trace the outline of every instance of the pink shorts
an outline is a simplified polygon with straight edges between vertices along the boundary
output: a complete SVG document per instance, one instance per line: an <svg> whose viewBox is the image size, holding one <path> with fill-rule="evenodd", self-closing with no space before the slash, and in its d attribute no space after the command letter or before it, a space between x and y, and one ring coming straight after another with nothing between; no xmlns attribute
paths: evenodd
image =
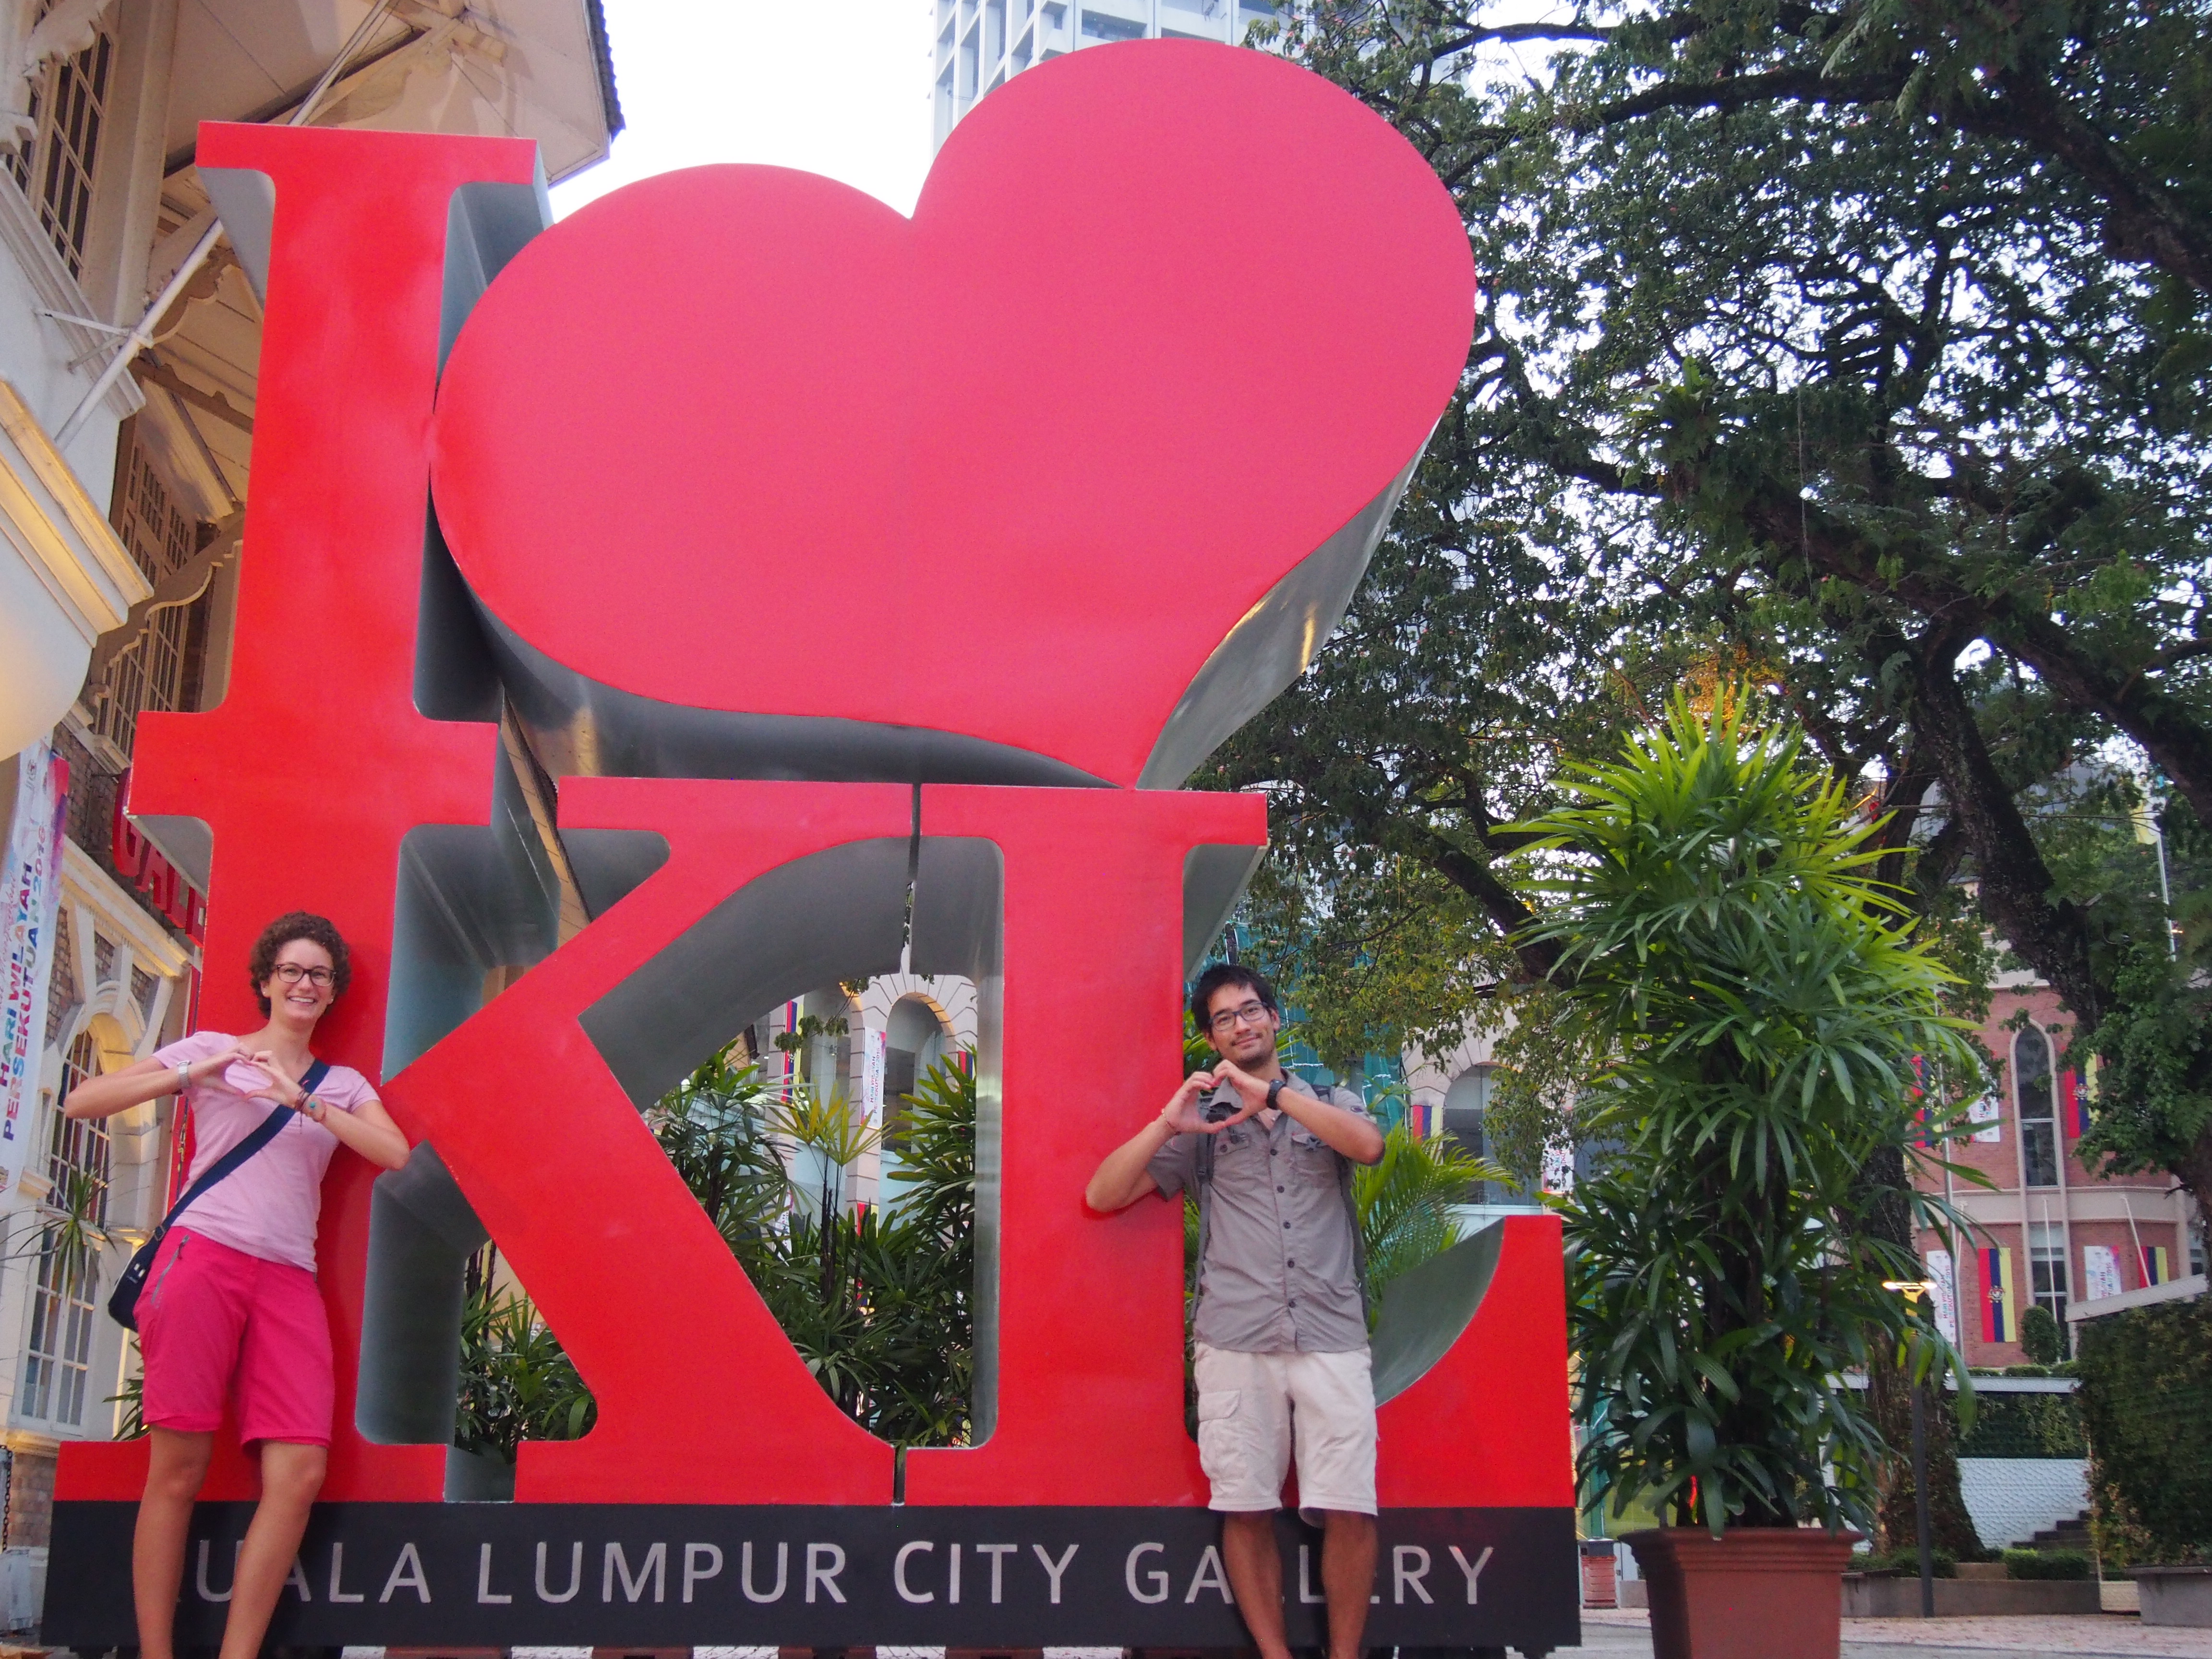
<svg viewBox="0 0 2212 1659"><path fill-rule="evenodd" d="M180 1227L171 1229L158 1253L138 1308L144 1369L143 1417L147 1425L183 1432L214 1432L222 1424L227 1397L234 1399L241 1443L276 1441L328 1446L334 1407L332 1352L327 1318L315 1276L297 1266L258 1258Z"/></svg>

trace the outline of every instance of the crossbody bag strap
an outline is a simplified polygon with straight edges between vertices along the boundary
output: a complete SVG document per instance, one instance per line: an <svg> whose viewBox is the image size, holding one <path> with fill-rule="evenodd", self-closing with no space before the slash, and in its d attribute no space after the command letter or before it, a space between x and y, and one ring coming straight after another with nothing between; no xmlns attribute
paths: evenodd
<svg viewBox="0 0 2212 1659"><path fill-rule="evenodd" d="M1372 1313L1367 1296L1367 1251L1354 1188L1355 1176L1352 1160L1339 1152L1336 1156L1340 1188L1350 1231L1356 1282L1360 1296L1364 1318L1372 1327ZM1328 1103L1338 1104L1333 1098Z"/></svg>
<svg viewBox="0 0 2212 1659"><path fill-rule="evenodd" d="M182 1194L161 1223L161 1230L166 1231L191 1202L233 1173L275 1138L295 1109L279 1104L245 1139L224 1153ZM299 1081L303 1098L315 1091L330 1073L329 1063L315 1059Z"/></svg>
<svg viewBox="0 0 2212 1659"><path fill-rule="evenodd" d="M1202 1294L1210 1218L1211 1195L1217 1137L1200 1133L1194 1154L1199 1223L1194 1281L1189 1313L1194 1324L1198 1301Z"/></svg>

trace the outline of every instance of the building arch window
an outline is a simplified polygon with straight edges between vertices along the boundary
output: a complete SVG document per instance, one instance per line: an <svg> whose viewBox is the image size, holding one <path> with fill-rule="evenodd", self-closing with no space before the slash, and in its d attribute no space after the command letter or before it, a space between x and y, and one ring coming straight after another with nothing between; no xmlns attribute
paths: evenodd
<svg viewBox="0 0 2212 1659"><path fill-rule="evenodd" d="M45 1227L36 1265L22 1376L21 1416L74 1427L82 1424L96 1313L97 1267L59 1224ZM96 1227L106 1224L112 1148L106 1121L67 1120L57 1110L52 1113L46 1174L51 1187L46 1203L50 1211L80 1209L85 1221ZM121 1030L111 1016L95 1015L73 1038L64 1060L58 1100L82 1082L131 1059Z"/></svg>
<svg viewBox="0 0 2212 1659"><path fill-rule="evenodd" d="M94 1016L76 1036L66 1056L52 1124L46 1174L51 1185L50 1204L64 1212L72 1208L72 1188L82 1188L85 1220L95 1226L106 1224L108 1188L112 1171L112 1143L107 1120L70 1120L62 1115L58 1107L80 1083L114 1067L118 1057L112 1051L120 1034L111 1017ZM120 1063L130 1063L127 1048L120 1055Z"/></svg>
<svg viewBox="0 0 2212 1659"><path fill-rule="evenodd" d="M895 1153L903 1144L904 1100L951 1049L951 1037L938 1009L926 998L911 994L901 998L891 1008L885 1031L884 1142Z"/></svg>
<svg viewBox="0 0 2212 1659"><path fill-rule="evenodd" d="M2013 1043L2012 1066L2016 1118L2020 1125L2023 1182L2027 1188L2049 1188L2059 1185L2059 1146L2056 1102L2056 1082L2051 1047L2046 1032L2030 1023L2015 1034Z"/></svg>

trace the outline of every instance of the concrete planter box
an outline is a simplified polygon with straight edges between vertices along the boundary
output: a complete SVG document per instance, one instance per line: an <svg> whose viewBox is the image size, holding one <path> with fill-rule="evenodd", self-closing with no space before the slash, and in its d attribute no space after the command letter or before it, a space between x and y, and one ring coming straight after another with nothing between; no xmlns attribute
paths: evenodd
<svg viewBox="0 0 2212 1659"><path fill-rule="evenodd" d="M2142 1624L2212 1628L2212 1566L2155 1566L2134 1568L2131 1573L2138 1591Z"/></svg>
<svg viewBox="0 0 2212 1659"><path fill-rule="evenodd" d="M1936 1615L1945 1618L2098 1613L2102 1608L2096 1581L2029 1581L1938 1578L1934 1583ZM1850 1572L1843 1578L1843 1613L1851 1618L1917 1618L1920 1613L1920 1583L1917 1577L1878 1577Z"/></svg>

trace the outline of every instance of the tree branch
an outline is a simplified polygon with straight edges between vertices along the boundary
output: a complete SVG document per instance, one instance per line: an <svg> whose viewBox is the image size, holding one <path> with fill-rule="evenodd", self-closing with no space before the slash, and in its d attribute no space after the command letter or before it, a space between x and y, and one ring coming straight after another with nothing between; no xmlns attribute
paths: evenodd
<svg viewBox="0 0 2212 1659"><path fill-rule="evenodd" d="M1475 899L1495 927L1509 940L1537 919L1533 911L1481 862L1427 827L1397 819L1392 826L1407 854L1425 863ZM1514 945L1516 954L1532 981L1550 980L1559 964L1560 948L1549 942Z"/></svg>
<svg viewBox="0 0 2212 1659"><path fill-rule="evenodd" d="M2094 1030L2103 1002L2092 968L2085 918L2071 900L2051 900L2055 883L2012 793L1990 753L1953 669L1952 653L1940 635L1920 651L1916 679L1915 729L1919 742L1942 779L1947 808L1975 858L1981 908L1992 926L2057 991L2078 1019L2081 1035Z"/></svg>
<svg viewBox="0 0 2212 1659"><path fill-rule="evenodd" d="M1963 130L2016 139L2035 150L2063 161L2095 191L2108 209L2107 230L2120 257L2150 261L2203 293L2212 294L2212 240L2203 223L2179 205L2165 185L2134 165L2120 148L2095 130L2047 80L2014 68L1999 76L2002 98L1964 104L1951 114Z"/></svg>
<svg viewBox="0 0 2212 1659"><path fill-rule="evenodd" d="M1902 74L1826 76L1816 65L1703 82L1666 81L1631 96L1604 106L1568 124L1568 130L1581 136L1650 114L1672 109L1701 109L1724 112L1768 101L1853 103L1894 100L1905 88Z"/></svg>
<svg viewBox="0 0 2212 1659"><path fill-rule="evenodd" d="M1746 520L1779 551L1802 553L1815 568L1867 590L1899 599L1939 626L1969 625L1993 645L2031 666L2059 697L2100 715L2136 739L2180 789L2203 822L2212 823L2212 736L2193 710L2136 665L2117 659L2076 638L2073 631L2014 592L1976 595L1893 544L1876 550L1850 527L1777 486L1759 489L1746 507ZM1883 553L1895 562L1885 571Z"/></svg>

